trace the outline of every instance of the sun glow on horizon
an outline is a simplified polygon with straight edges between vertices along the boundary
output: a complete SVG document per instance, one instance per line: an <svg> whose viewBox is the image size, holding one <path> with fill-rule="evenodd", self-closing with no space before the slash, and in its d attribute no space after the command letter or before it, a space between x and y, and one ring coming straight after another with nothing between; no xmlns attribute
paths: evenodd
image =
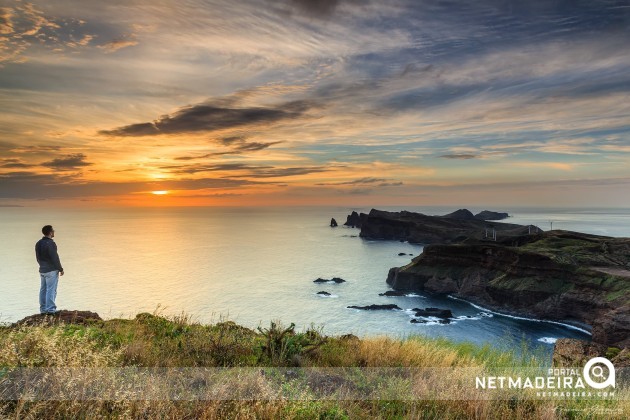
<svg viewBox="0 0 630 420"><path fill-rule="evenodd" d="M161 190L157 191L152 191L151 193L154 195L166 195L170 192L165 190L164 190Z"/></svg>

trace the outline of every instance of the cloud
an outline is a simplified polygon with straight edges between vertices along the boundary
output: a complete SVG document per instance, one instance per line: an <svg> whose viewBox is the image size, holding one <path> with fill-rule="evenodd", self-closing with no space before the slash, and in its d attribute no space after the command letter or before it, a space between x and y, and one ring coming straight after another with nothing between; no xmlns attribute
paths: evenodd
<svg viewBox="0 0 630 420"><path fill-rule="evenodd" d="M30 168L36 166L36 165L31 164L27 164L23 162L19 159L13 158L7 158L5 159L0 159L0 168L15 169L21 169Z"/></svg>
<svg viewBox="0 0 630 420"><path fill-rule="evenodd" d="M93 165L93 163L87 162L85 161L86 157L83 153L78 153L74 154L65 155L64 157L56 158L51 161L45 162L40 165L54 169L61 170L74 170L83 167Z"/></svg>
<svg viewBox="0 0 630 420"><path fill-rule="evenodd" d="M233 151L227 151L225 152L216 152L208 153L203 155L195 156L183 156L175 157L174 159L176 160L187 161L207 158L228 155L232 155L236 153Z"/></svg>
<svg viewBox="0 0 630 420"><path fill-rule="evenodd" d="M326 183L318 183L314 185L321 186L364 186L372 188L376 187L381 188L397 186L403 185L403 182L396 181L392 182L388 182L389 180L382 178L376 178L366 177L350 181L346 181ZM354 188L349 190L347 189L338 191L345 191L351 194L368 194L373 192L373 190L368 188Z"/></svg>
<svg viewBox="0 0 630 420"><path fill-rule="evenodd" d="M80 47L84 47L90 44L93 39L97 37L96 36L91 34L84 34L80 39L73 41L67 42L66 46L74 48Z"/></svg>
<svg viewBox="0 0 630 420"><path fill-rule="evenodd" d="M316 17L327 17L333 14L333 13L339 4L341 0L290 0L290 4L294 6L302 12Z"/></svg>
<svg viewBox="0 0 630 420"><path fill-rule="evenodd" d="M448 155L443 155L439 156L442 158L451 159L457 159L461 160L474 159L479 157L478 155L470 154L446 154Z"/></svg>
<svg viewBox="0 0 630 420"><path fill-rule="evenodd" d="M121 49L129 47L138 45L140 43L135 39L135 35L130 35L118 38L104 44L98 45L98 48L102 49L107 53L113 53Z"/></svg>
<svg viewBox="0 0 630 420"><path fill-rule="evenodd" d="M176 160L187 161L229 155L239 155L248 152L253 152L266 149L273 145L283 143L280 141L264 143L260 142L246 142L244 138L238 137L233 138L237 140L231 140L225 143L225 139L221 139L221 142L232 147L230 150L226 151L206 153L206 154L194 156L181 156L173 158Z"/></svg>
<svg viewBox="0 0 630 420"><path fill-rule="evenodd" d="M366 177L350 181L346 181L330 183L321 183L315 184L321 186L330 186L353 185L357 185L374 184L387 181L387 179L381 178L374 178Z"/></svg>
<svg viewBox="0 0 630 420"><path fill-rule="evenodd" d="M95 35L82 32L80 20L71 18L63 19L51 16L31 3L23 3L19 1L13 1L13 7L0 7L0 59L0 63L24 63L28 61L27 51L37 51L42 47L50 51L59 53L65 51L66 47L76 48L81 47L86 47Z"/></svg>
<svg viewBox="0 0 630 420"><path fill-rule="evenodd" d="M254 166L242 163L224 163L222 164L214 164L206 165L202 164L186 165L170 165L161 167L161 169L165 169L169 170L173 173L182 174L193 174L203 172L239 171L246 170L252 171L271 168L270 166Z"/></svg>
<svg viewBox="0 0 630 420"><path fill-rule="evenodd" d="M575 168L575 164L560 162L516 162L511 165L529 168L548 168L565 171L571 171Z"/></svg>
<svg viewBox="0 0 630 420"><path fill-rule="evenodd" d="M234 144L235 143L241 143L245 142L245 138L241 136L228 136L230 137L226 137L219 139L219 142L224 145L229 146Z"/></svg>
<svg viewBox="0 0 630 420"><path fill-rule="evenodd" d="M174 174L192 174L208 172L243 172L245 173L230 174L229 178L250 178L254 179L261 178L268 178L285 177L330 171L342 166L319 166L297 167L277 167L266 165L251 165L244 163L221 163L206 165L202 164L186 165L172 165L160 167L163 169L169 170Z"/></svg>
<svg viewBox="0 0 630 420"><path fill-rule="evenodd" d="M6 7L2 7L0 10L0 35L7 35L13 33L14 29L12 19L14 13L13 9Z"/></svg>
<svg viewBox="0 0 630 420"><path fill-rule="evenodd" d="M177 134L199 132L210 132L224 129L261 124L269 124L287 120L295 119L303 115L312 105L304 101L293 101L274 108L269 107L230 108L222 107L212 104L198 104L182 108L171 115L165 115L152 122L133 124L109 130L101 130L99 134L111 136L152 136L166 134Z"/></svg>
<svg viewBox="0 0 630 420"><path fill-rule="evenodd" d="M275 141L277 142L272 142L266 143L256 142L244 143L240 145L236 148L236 151L241 152L246 152L263 150L273 145L281 143L281 141Z"/></svg>
<svg viewBox="0 0 630 420"><path fill-rule="evenodd" d="M249 174L245 175L234 175L235 178L247 177L258 178L267 178L286 177L325 172L333 170L335 168L322 166L312 166L310 167L298 167L276 168L258 168L254 170Z"/></svg>
<svg viewBox="0 0 630 420"><path fill-rule="evenodd" d="M41 174L34 172L22 171L18 172L0 173L0 198L23 199L81 198L96 196L110 196L123 195L158 190L187 190L191 191L213 189L222 190L230 188L237 188L257 184L253 181L245 180L205 178L195 179L185 179L155 182L105 182L81 181L56 174Z"/></svg>
<svg viewBox="0 0 630 420"><path fill-rule="evenodd" d="M25 146L12 145L11 149L13 152L20 153L31 154L29 153L38 154L59 151L62 149L61 146L45 145L23 145Z"/></svg>
<svg viewBox="0 0 630 420"><path fill-rule="evenodd" d="M38 10L30 3L26 3L21 7L17 7L17 9L22 11L27 20L31 22L31 27L22 33L22 36L32 36L38 34L42 29L47 28L51 28L58 29L61 27L58 23L47 17L46 17L42 11Z"/></svg>

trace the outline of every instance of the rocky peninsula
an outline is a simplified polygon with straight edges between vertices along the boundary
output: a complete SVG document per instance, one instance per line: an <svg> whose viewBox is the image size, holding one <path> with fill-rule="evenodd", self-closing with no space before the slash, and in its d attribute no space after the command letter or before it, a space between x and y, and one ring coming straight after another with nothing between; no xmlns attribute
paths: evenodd
<svg viewBox="0 0 630 420"><path fill-rule="evenodd" d="M593 341L616 347L630 347L630 239L608 238L562 231L553 231L532 236L527 243L516 246L471 241L454 245L430 245L407 266L390 269L386 282L396 289L410 290L449 294L501 312L583 326L592 331Z"/></svg>
<svg viewBox="0 0 630 420"><path fill-rule="evenodd" d="M593 342L620 348L630 348L630 238L616 238L559 230L544 232L535 226L526 226L480 220L465 208L444 216L431 216L409 212L388 212L373 209L363 219L360 237L374 239L406 240L410 242L426 244L422 253L405 266L390 269L386 282L397 291L415 292L419 291L451 295L502 313L559 322L581 327L591 332ZM492 216L491 211L479 213Z"/></svg>
<svg viewBox="0 0 630 420"><path fill-rule="evenodd" d="M360 227L360 236L367 239L398 240L424 244L441 243L457 243L469 238L482 239L490 236L505 239L522 235L529 232L531 228L526 226L483 220L482 217L489 217L493 219L508 214L485 211L475 215L467 209L461 209L443 216L432 216L407 211L391 212L372 209L368 214L355 212L348 216L347 226Z"/></svg>

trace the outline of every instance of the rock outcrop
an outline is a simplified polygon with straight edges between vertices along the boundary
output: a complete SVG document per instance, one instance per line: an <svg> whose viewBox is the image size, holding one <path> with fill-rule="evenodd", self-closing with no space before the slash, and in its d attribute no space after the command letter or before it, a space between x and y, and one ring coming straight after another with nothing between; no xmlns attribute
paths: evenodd
<svg viewBox="0 0 630 420"><path fill-rule="evenodd" d="M554 367L582 367L590 359L594 357L606 357L607 346L597 343L591 343L581 340L561 338L556 341L552 358L552 363Z"/></svg>
<svg viewBox="0 0 630 420"><path fill-rule="evenodd" d="M630 346L630 239L604 237L564 231L554 231L546 233L513 238L514 246L471 240L455 245L430 245L425 247L423 253L406 266L390 269L386 283L398 290L421 291L453 295L501 312L536 318L563 322L591 329L594 342L622 348Z"/></svg>
<svg viewBox="0 0 630 420"><path fill-rule="evenodd" d="M361 229L360 236L369 239L378 239L408 241L412 243L428 244L441 243L459 243L468 239L487 240L494 239L493 231L496 231L496 241L500 243L508 243L517 237L527 234L530 230L527 226L494 222L490 223L475 217L470 211L463 209L445 216L430 216L418 213L404 211L398 212L391 212L372 209L360 223ZM349 219L355 216L350 214Z"/></svg>
<svg viewBox="0 0 630 420"><path fill-rule="evenodd" d="M379 293L379 296L383 296L396 297L405 296L407 293L403 291L395 291L391 290L383 293Z"/></svg>
<svg viewBox="0 0 630 420"><path fill-rule="evenodd" d="M415 316L420 317L434 317L446 319L453 317L451 310L446 309L432 308L427 308L423 309L419 308L414 308L413 311L415 311Z"/></svg>
<svg viewBox="0 0 630 420"><path fill-rule="evenodd" d="M621 349L597 343L592 343L581 340L566 338L560 338L555 344L552 359L552 363L554 367L563 367L567 368L582 367L591 359L595 357L604 357L608 359L612 362L616 369L630 367L630 348Z"/></svg>
<svg viewBox="0 0 630 420"><path fill-rule="evenodd" d="M330 227L337 227L338 225L337 221L333 218L331 218L330 225Z"/></svg>
<svg viewBox="0 0 630 420"><path fill-rule="evenodd" d="M353 309L368 310L401 310L401 308L394 304L384 304L380 305L374 304L370 304L372 305L362 306L349 306L347 307Z"/></svg>
<svg viewBox="0 0 630 420"><path fill-rule="evenodd" d="M475 217L472 212L471 212L467 209L460 209L456 211L446 215L440 217L455 219L462 220L475 220Z"/></svg>
<svg viewBox="0 0 630 420"><path fill-rule="evenodd" d="M333 279L327 279L319 278L313 281L315 283L337 283L337 284L341 283L346 282L346 280L336 277L331 278Z"/></svg>
<svg viewBox="0 0 630 420"><path fill-rule="evenodd" d="M347 216L347 221L343 225L355 228L361 228L363 224L367 219L368 215L364 213L360 213L360 214L353 210L351 214Z"/></svg>
<svg viewBox="0 0 630 420"><path fill-rule="evenodd" d="M19 321L13 324L13 326L24 326L47 325L53 325L61 323L70 324L85 324L96 321L101 321L102 319L97 313L88 311L66 310L61 310L53 314L36 314L26 317Z"/></svg>
<svg viewBox="0 0 630 420"><path fill-rule="evenodd" d="M474 214L474 218L481 220L489 220L496 221L505 219L509 217L509 214L504 212L497 212L485 210L475 215Z"/></svg>

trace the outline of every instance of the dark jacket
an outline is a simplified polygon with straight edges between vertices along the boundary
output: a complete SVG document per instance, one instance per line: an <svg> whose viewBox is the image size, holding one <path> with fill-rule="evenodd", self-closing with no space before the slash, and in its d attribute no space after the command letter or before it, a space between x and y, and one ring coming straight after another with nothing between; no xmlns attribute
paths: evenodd
<svg viewBox="0 0 630 420"><path fill-rule="evenodd" d="M39 272L44 273L57 270L61 272L63 271L57 251L57 247L55 243L51 238L44 237L36 243L35 248L37 262L39 263Z"/></svg>

